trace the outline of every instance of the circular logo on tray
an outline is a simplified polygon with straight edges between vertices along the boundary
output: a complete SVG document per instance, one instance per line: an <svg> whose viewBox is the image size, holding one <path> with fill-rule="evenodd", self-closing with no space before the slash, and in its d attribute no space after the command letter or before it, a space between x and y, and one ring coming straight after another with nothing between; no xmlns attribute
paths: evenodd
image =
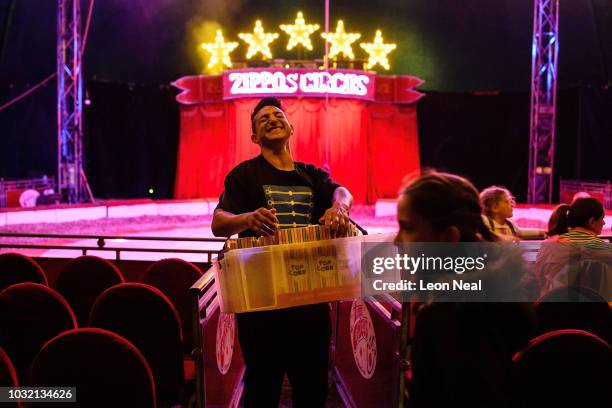
<svg viewBox="0 0 612 408"><path fill-rule="evenodd" d="M224 376L228 371L232 361L235 335L235 318L234 314L228 314L220 312L217 326L216 339L216 358L218 369Z"/></svg>
<svg viewBox="0 0 612 408"><path fill-rule="evenodd" d="M365 303L360 299L356 299L352 304L350 316L350 330L352 349L356 365L360 373L364 378L368 379L372 378L376 368L377 352L376 339L373 324L369 312Z"/></svg>

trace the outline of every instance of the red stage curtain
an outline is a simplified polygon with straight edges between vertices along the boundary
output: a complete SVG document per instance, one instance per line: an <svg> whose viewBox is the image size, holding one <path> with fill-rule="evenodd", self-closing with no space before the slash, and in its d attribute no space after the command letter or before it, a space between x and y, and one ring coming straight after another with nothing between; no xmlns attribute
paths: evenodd
<svg viewBox="0 0 612 408"><path fill-rule="evenodd" d="M420 167L416 110L416 105L370 104L367 127L369 138L369 173L370 177L367 193L367 202L375 202L377 198L396 198L403 179L407 174L417 171Z"/></svg>
<svg viewBox="0 0 612 408"><path fill-rule="evenodd" d="M415 104L399 105L388 103L370 103L359 100L329 98L327 115L324 99L308 98L288 98L283 101L289 121L294 125L294 133L290 142L290 148L296 160L324 167L326 144L329 145L329 169L334 179L348 188L354 196L356 203L373 203L379 198L395 198L404 175L419 169L418 143ZM175 194L176 198L201 198L218 197L222 191L224 177L236 164L259 154L259 147L250 141L251 129L250 114L258 99L246 98L220 103L181 105L181 130ZM329 140L322 136L327 131Z"/></svg>
<svg viewBox="0 0 612 408"><path fill-rule="evenodd" d="M232 104L219 103L203 105L181 106L181 128L175 186L175 198L205 198L217 195L217 191L222 191L222 183L228 169L232 167L234 162L233 158L234 124L231 119Z"/></svg>

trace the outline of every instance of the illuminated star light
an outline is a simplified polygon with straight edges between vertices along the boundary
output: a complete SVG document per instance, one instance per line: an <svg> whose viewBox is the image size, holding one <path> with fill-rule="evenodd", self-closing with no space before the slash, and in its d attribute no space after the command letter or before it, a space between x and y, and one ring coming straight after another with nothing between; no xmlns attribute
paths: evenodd
<svg viewBox="0 0 612 408"><path fill-rule="evenodd" d="M351 44L361 37L361 34L357 33L346 33L344 29L344 24L342 20L338 20L336 31L335 33L322 33L321 36L329 42L331 43L331 47L329 51L329 58L333 58L339 54L343 54L350 59L354 59L354 55L352 49Z"/></svg>
<svg viewBox="0 0 612 408"><path fill-rule="evenodd" d="M279 33L265 33L263 29L261 21L257 19L253 33L238 33L239 38L249 44L249 47L246 56L248 60L257 53L261 53L266 59L272 59L272 55L269 46L270 43L279 37Z"/></svg>
<svg viewBox="0 0 612 408"><path fill-rule="evenodd" d="M387 55L396 48L396 44L390 43L383 43L383 38L380 30L377 30L373 43L361 43L360 45L369 55L368 61L366 65L366 69L371 69L374 65L379 64L385 69L389 71L390 67Z"/></svg>
<svg viewBox="0 0 612 408"><path fill-rule="evenodd" d="M320 26L317 24L305 24L305 20L301 11L299 11L293 25L280 25L280 29L286 32L290 37L286 50L290 50L299 44L300 44L309 50L313 49L311 41L309 37L313 33L318 30Z"/></svg>
<svg viewBox="0 0 612 408"><path fill-rule="evenodd" d="M239 44L236 42L225 42L221 30L217 30L215 41L214 43L202 43L201 47L207 51L211 55L210 60L207 66L210 69L217 67L222 71L225 64L228 68L232 66L231 60L229 55Z"/></svg>

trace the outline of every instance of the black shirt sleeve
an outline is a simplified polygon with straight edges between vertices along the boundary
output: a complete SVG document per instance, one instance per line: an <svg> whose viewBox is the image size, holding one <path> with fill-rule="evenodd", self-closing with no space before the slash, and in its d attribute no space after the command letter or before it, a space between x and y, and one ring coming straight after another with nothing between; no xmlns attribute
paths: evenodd
<svg viewBox="0 0 612 408"><path fill-rule="evenodd" d="M244 206L248 201L246 185L244 176L241 177L237 172L233 171L226 176L224 183L224 191L221 195L216 209L220 209L238 215L248 211Z"/></svg>
<svg viewBox="0 0 612 408"><path fill-rule="evenodd" d="M325 171L319 168L313 166L315 173L315 186L316 191L320 194L323 201L328 204L328 208L331 206L334 192L340 185L331 179L330 175Z"/></svg>

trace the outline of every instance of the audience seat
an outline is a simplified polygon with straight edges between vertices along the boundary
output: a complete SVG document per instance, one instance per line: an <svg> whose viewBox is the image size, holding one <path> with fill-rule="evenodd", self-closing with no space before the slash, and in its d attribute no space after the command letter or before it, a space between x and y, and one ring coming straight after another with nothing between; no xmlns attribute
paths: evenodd
<svg viewBox="0 0 612 408"><path fill-rule="evenodd" d="M105 291L96 301L92 309L90 321L90 326L107 329L124 337L134 344L146 358L152 370L156 385L156 392L159 402L173 404L181 402L183 398L184 375L181 332L180 322L176 311L171 303L163 293L154 287L139 283L126 283L113 286Z"/></svg>
<svg viewBox="0 0 612 408"><path fill-rule="evenodd" d="M0 255L0 291L16 283L30 282L42 284L48 286L48 281L41 267L32 259L26 256L16 253L5 253Z"/></svg>
<svg viewBox="0 0 612 408"><path fill-rule="evenodd" d="M68 403L61 406L96 408L123 407L156 408L155 385L151 370L146 360L139 350L126 339L114 333L98 328L73 329L62 333L45 344L36 357L33 363L29 382L33 386L76 386L76 403Z"/></svg>
<svg viewBox="0 0 612 408"><path fill-rule="evenodd" d="M612 349L605 341L591 333L579 330L558 330L541 335L532 340L525 349L514 356L513 363L511 406L522 407L607 407L612 407L612 394L609 389L612 382Z"/></svg>
<svg viewBox="0 0 612 408"><path fill-rule="evenodd" d="M541 333L562 329L578 329L587 331L597 335L610 344L612 340L612 310L604 298L592 289L574 286L556 288L543 296L535 303L536 316Z"/></svg>
<svg viewBox="0 0 612 408"><path fill-rule="evenodd" d="M73 329L77 327L76 319L70 307L63 297L49 287L35 283L20 283L9 287L0 292L0 345L10 357L15 367L19 382L25 385L32 360L38 352L44 343L63 331Z"/></svg>
<svg viewBox="0 0 612 408"><path fill-rule="evenodd" d="M183 331L184 352L189 355L193 348L193 307L192 300L189 294L189 289L203 274L201 270L191 263L180 259L172 258L160 260L156 262L146 271L143 279L143 283L156 287L164 293L172 303L176 309L180 318Z"/></svg>
<svg viewBox="0 0 612 408"><path fill-rule="evenodd" d="M57 291L62 294L72 308L76 316L79 327L87 327L89 316L93 304L98 296L108 288L117 284L126 282L124 277L116 266L107 260L94 256L81 256L71 260L63 267L58 276L56 287Z"/></svg>
<svg viewBox="0 0 612 408"><path fill-rule="evenodd" d="M14 367L10 359L1 347L0 350L0 387L15 387L19 385L16 372ZM21 406L19 402L10 403L6 402L1 405L4 406L14 408Z"/></svg>
<svg viewBox="0 0 612 408"><path fill-rule="evenodd" d="M410 406L414 408L440 406L501 407L507 399L507 387L511 373L512 357L516 352L522 350L537 333L531 304L515 303L457 303L436 302L422 305L418 312L415 325L415 333L411 351L411 380L409 384Z"/></svg>

